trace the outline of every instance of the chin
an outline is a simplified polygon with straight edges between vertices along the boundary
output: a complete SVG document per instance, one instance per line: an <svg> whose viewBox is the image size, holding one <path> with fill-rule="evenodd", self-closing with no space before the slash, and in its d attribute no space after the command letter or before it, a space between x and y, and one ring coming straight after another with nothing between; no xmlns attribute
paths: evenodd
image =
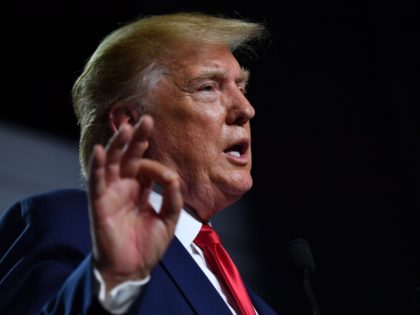
<svg viewBox="0 0 420 315"><path fill-rule="evenodd" d="M247 177L242 176L231 181L228 184L225 188L225 192L233 196L237 196L237 198L240 198L252 188L253 182L252 178L249 174Z"/></svg>

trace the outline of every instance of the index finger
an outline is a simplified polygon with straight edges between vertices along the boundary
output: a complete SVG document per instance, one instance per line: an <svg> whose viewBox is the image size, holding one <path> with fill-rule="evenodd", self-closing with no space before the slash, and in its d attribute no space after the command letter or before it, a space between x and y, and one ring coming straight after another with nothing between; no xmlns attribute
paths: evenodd
<svg viewBox="0 0 420 315"><path fill-rule="evenodd" d="M144 154L148 147L148 139L153 129L153 121L152 117L148 115L144 115L137 124L134 129L134 133L122 158L120 172L121 176L126 177L135 177L138 171L139 166Z"/></svg>

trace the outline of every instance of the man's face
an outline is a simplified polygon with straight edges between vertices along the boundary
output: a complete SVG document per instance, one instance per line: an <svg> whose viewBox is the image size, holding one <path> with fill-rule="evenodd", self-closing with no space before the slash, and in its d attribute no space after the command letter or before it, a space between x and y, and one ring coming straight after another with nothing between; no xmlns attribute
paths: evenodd
<svg viewBox="0 0 420 315"><path fill-rule="evenodd" d="M152 115L155 121L155 128L149 142L148 156L161 162L177 171L180 177L185 204L192 208L201 219L207 220L218 211L240 198L252 186L251 167L251 138L249 121L256 113L244 94L248 73L241 68L227 46L208 46L199 48L186 46L182 48L176 61L172 60L168 63L168 73L157 85L151 95L153 104Z"/></svg>

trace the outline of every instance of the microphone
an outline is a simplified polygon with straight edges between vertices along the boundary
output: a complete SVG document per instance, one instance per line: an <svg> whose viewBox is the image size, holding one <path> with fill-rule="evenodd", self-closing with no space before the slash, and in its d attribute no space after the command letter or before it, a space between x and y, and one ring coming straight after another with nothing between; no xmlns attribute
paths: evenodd
<svg viewBox="0 0 420 315"><path fill-rule="evenodd" d="M419 311L420 309L420 287L418 287L418 288L414 290L411 294L411 297L413 302L416 306Z"/></svg>
<svg viewBox="0 0 420 315"><path fill-rule="evenodd" d="M293 240L289 242L289 252L292 264L295 268L301 275L303 280L304 288L312 309L314 315L320 315L320 313L314 293L311 285L310 278L310 274L315 272L315 265L311 250L307 241L303 239L298 238Z"/></svg>

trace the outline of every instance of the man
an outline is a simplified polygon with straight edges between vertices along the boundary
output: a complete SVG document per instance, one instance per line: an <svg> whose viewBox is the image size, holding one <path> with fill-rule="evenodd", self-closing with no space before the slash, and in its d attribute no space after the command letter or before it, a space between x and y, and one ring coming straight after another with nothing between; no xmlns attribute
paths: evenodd
<svg viewBox="0 0 420 315"><path fill-rule="evenodd" d="M229 269L228 276L236 275L235 285L223 278L214 264L229 263L229 259L219 247L217 255L225 257L219 262L200 240L202 233L213 233L208 223L214 214L241 198L252 187L250 121L256 112L244 95L249 73L239 65L232 52L245 47L249 41L263 37L264 29L260 24L193 13L181 13L144 18L121 27L105 38L88 62L73 88L74 109L81 126L80 151L82 170L88 179L88 197L82 191L62 190L24 200L8 210L1 221L0 314L96 314L104 312L117 314L275 314L270 308L250 290L245 288L234 268Z"/></svg>

